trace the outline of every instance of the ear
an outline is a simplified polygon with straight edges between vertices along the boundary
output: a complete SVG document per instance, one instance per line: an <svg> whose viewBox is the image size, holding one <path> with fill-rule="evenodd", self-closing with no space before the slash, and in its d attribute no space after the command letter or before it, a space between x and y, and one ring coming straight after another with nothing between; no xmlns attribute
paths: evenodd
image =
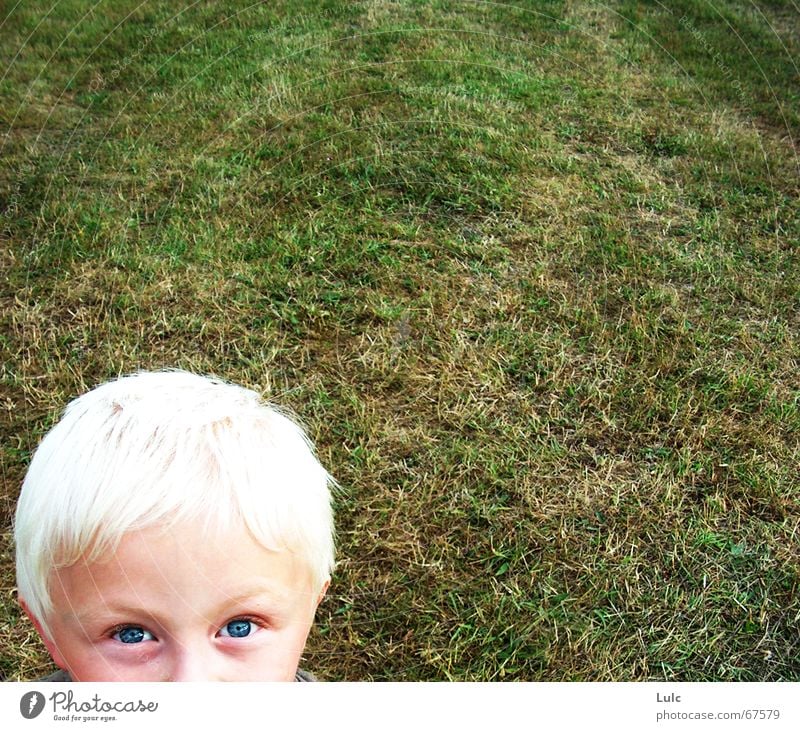
<svg viewBox="0 0 800 731"><path fill-rule="evenodd" d="M24 600L20 598L19 602L25 613L33 624L36 630L46 647L51 657L57 666L65 670L67 669L66 663L63 657L59 651L56 644L45 631L40 621L31 611Z"/></svg>

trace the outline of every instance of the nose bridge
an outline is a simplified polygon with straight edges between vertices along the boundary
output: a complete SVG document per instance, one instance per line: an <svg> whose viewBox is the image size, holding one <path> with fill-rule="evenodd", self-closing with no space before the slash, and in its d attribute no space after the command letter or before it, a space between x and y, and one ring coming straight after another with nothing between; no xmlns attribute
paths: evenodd
<svg viewBox="0 0 800 731"><path fill-rule="evenodd" d="M175 682L204 681L221 680L215 661L214 655L207 641L195 639L191 641L175 642L172 649L169 680Z"/></svg>

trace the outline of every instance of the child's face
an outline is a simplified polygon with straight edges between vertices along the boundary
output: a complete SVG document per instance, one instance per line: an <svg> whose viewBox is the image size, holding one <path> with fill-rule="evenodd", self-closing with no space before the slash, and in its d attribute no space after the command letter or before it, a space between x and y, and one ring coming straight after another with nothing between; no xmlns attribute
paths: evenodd
<svg viewBox="0 0 800 731"><path fill-rule="evenodd" d="M49 620L53 638L46 643L56 663L79 681L292 681L317 607L323 595L305 564L287 552L274 553L263 548L243 528L218 537L196 526L185 525L165 533L153 528L126 534L113 557L89 564L83 562L55 572L51 584L54 608Z"/></svg>

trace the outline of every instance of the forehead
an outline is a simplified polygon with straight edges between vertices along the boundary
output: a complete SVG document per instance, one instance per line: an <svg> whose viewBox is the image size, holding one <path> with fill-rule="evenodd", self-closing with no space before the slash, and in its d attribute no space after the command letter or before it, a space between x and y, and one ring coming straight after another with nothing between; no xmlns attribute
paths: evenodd
<svg viewBox="0 0 800 731"><path fill-rule="evenodd" d="M313 589L311 572L303 560L290 552L269 550L257 542L245 528L239 527L224 531L209 531L199 524L184 523L167 529L159 526L131 532L123 536L116 550L91 562L84 560L54 573L53 597L58 609L74 615L77 605L107 607L117 604L128 606L189 608L196 611L221 605L233 605L255 597L261 602L287 612L305 604Z"/></svg>

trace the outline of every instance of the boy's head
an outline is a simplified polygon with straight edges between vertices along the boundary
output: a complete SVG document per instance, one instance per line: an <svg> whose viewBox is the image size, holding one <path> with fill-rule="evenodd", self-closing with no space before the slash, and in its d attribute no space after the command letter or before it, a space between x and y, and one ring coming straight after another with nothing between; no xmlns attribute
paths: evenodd
<svg viewBox="0 0 800 731"><path fill-rule="evenodd" d="M293 421L244 388L184 372L137 373L105 384L71 402L60 422L44 437L29 467L17 507L15 526L19 596L57 664L78 680L292 680L316 609L327 587L334 561L330 477L315 457L305 434Z"/></svg>

